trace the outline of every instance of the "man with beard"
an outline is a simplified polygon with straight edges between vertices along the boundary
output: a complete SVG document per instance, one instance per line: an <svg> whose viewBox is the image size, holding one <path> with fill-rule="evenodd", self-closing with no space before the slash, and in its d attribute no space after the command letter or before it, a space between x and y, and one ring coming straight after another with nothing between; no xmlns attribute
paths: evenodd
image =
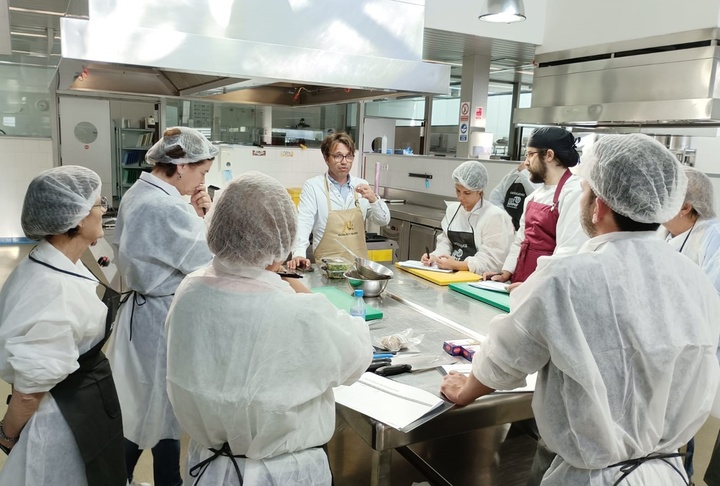
<svg viewBox="0 0 720 486"><path fill-rule="evenodd" d="M502 272L485 272L484 278L504 282L512 280L511 290L526 279L535 271L539 257L553 255L566 255L575 253L587 238L580 227L578 215L578 202L581 192L579 178L572 175L569 169L577 164L579 157L575 147L575 139L571 133L559 127L544 127L533 130L527 145L525 163L530 175L531 182L544 184L525 199L525 206L513 244L502 268Z"/></svg>
<svg viewBox="0 0 720 486"><path fill-rule="evenodd" d="M510 390L524 384L526 375L538 372L532 407L540 433L551 451L557 454L542 478L542 486L632 484L663 486L689 484L677 450L697 432L708 416L716 396L720 372L716 355L718 346L720 299L713 285L696 264L658 238L655 229L678 213L686 193L687 177L674 155L658 142L643 134L603 136L584 155L577 174L582 177L581 218L583 228L591 237L576 254L541 260L536 272L512 295L511 312L493 319L488 337L474 356L470 377L452 371L444 379L441 390L452 401L463 406L496 389Z"/></svg>

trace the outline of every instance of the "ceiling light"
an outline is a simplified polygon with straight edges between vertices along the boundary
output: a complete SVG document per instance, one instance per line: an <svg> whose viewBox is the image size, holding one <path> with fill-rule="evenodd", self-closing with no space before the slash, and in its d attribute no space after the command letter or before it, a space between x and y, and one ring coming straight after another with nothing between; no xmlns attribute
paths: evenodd
<svg viewBox="0 0 720 486"><path fill-rule="evenodd" d="M484 5L478 18L481 20L496 23L509 23L526 20L524 5L522 0L484 0Z"/></svg>

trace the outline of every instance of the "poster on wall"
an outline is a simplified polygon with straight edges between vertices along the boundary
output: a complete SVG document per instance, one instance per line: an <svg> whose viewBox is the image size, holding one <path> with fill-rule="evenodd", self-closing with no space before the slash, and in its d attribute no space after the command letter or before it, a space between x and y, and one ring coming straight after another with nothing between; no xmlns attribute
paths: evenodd
<svg viewBox="0 0 720 486"><path fill-rule="evenodd" d="M460 122L465 122L469 121L470 106L470 102L461 102L460 109Z"/></svg>
<svg viewBox="0 0 720 486"><path fill-rule="evenodd" d="M459 142L467 142L468 140L468 122L464 122L459 124Z"/></svg>

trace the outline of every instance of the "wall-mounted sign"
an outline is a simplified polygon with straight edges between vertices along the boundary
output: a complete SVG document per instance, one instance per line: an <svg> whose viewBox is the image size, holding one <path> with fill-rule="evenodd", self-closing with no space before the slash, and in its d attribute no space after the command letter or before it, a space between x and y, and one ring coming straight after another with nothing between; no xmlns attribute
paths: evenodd
<svg viewBox="0 0 720 486"><path fill-rule="evenodd" d="M294 155L294 151L281 151L280 154L281 157L293 157Z"/></svg>
<svg viewBox="0 0 720 486"><path fill-rule="evenodd" d="M464 122L459 124L459 142L467 142L468 140L468 123Z"/></svg>
<svg viewBox="0 0 720 486"><path fill-rule="evenodd" d="M467 121L469 121L470 106L470 102L461 102L460 109L460 122Z"/></svg>
<svg viewBox="0 0 720 486"><path fill-rule="evenodd" d="M266 156L266 150L252 150L252 155L255 156Z"/></svg>
<svg viewBox="0 0 720 486"><path fill-rule="evenodd" d="M483 107L476 107L475 110L475 120L481 120L483 115Z"/></svg>

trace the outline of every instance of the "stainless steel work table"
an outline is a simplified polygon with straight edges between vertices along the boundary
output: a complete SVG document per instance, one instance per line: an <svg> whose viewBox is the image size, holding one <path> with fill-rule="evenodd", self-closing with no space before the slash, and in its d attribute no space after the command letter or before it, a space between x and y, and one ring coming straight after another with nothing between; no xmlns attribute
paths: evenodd
<svg viewBox="0 0 720 486"><path fill-rule="evenodd" d="M368 322L371 335L375 338L413 328L414 335L425 334L418 348L423 354L444 355L442 345L445 340L484 336L487 332L489 321L502 311L393 267L395 275L382 295L376 298L366 298L366 303L381 310L384 315L382 319ZM407 434L341 405L336 406L339 422L343 422L372 449L372 465L368 485L389 485L393 450L398 452L427 476L432 475L434 470L406 446L413 444L532 418L531 402L532 393L504 393L486 396L465 407L453 408ZM424 389L432 393L439 393L442 377L440 373L429 371L421 373L408 373L392 377L397 381ZM351 290L344 279L326 279L317 268L314 273L306 273L303 282L310 287L333 286L350 294ZM330 446L331 463L334 453L332 440ZM443 484L441 479L435 478L434 484ZM336 474L335 484L342 484Z"/></svg>

